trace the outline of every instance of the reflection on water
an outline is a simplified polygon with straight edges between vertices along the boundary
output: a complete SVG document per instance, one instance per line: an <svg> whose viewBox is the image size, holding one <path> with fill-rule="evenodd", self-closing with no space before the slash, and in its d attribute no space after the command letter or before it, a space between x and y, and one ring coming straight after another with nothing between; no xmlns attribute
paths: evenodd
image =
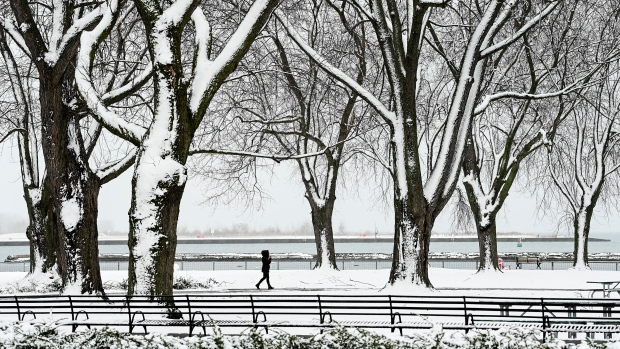
<svg viewBox="0 0 620 349"><path fill-rule="evenodd" d="M239 243L235 244L178 244L176 253L260 253L262 249L267 249L274 253L315 253L316 251L314 243L262 243L258 244ZM573 252L573 242L567 241L562 242L544 241L539 242L525 240L522 247L517 247L517 242L498 242L498 252L502 253L509 252ZM336 243L336 252L341 253L391 253L393 248L392 243ZM478 242L431 242L431 252L458 252L463 253L478 252ZM609 239L612 241L600 242L590 242L588 247L590 253L609 252L620 252L620 234L596 234L591 237ZM4 261L9 254L29 254L28 246L0 246L0 261ZM99 245L100 253L106 254L111 253L128 253L127 245Z"/></svg>

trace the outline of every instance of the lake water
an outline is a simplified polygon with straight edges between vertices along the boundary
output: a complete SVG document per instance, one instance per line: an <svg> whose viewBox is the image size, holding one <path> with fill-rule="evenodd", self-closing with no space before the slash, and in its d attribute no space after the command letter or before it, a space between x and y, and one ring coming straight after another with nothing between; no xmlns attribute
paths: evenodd
<svg viewBox="0 0 620 349"><path fill-rule="evenodd" d="M232 244L178 244L176 253L257 253L264 249L268 249L273 253L307 253L312 254L316 253L314 243L244 243L240 242ZM498 252L502 253L513 252L569 252L573 252L573 241L525 241L522 247L517 247L516 242L498 242ZM336 243L336 253L392 253L393 244L381 242L371 243L347 242L345 243ZM589 253L613 252L620 253L620 233L607 233L605 234L593 234L591 237L608 239L612 241L593 241L589 243ZM478 242L471 242L454 241L456 242L431 242L431 252L455 252L463 253L478 252ZM27 255L29 251L28 246L0 246L0 262L5 260L8 255ZM128 253L128 248L126 244L120 245L100 245L99 249L101 254L118 253Z"/></svg>

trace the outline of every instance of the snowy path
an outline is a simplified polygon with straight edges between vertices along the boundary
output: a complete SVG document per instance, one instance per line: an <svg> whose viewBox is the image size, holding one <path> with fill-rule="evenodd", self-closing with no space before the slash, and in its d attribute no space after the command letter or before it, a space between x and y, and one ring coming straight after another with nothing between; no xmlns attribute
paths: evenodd
<svg viewBox="0 0 620 349"><path fill-rule="evenodd" d="M588 290L595 288L589 281L615 280L620 279L620 272L610 271L580 271L572 270L560 271L538 270L509 270L502 273L483 273L477 274L472 271L451 269L430 268L430 278L436 290L431 290L411 285L400 285L385 287L390 270L354 270L334 272L320 270L312 271L279 271L275 270L271 272L271 283L276 289L267 291L265 283L262 290L257 290L254 286L261 276L259 271L181 271L176 273L176 277L188 278L198 282L207 283L211 279L214 283L214 287L208 290L204 289L177 291L181 293L214 292L251 293L280 293L321 292L374 293L378 292L394 294L425 295L423 294L472 296L477 295L517 295L525 297L588 297ZM25 289L29 283L42 283L43 280L24 281L25 273L9 272L0 274L0 289L10 290ZM118 283L127 278L127 271L103 271L104 282ZM115 293L123 290L107 290ZM612 297L618 297L618 293L612 293Z"/></svg>

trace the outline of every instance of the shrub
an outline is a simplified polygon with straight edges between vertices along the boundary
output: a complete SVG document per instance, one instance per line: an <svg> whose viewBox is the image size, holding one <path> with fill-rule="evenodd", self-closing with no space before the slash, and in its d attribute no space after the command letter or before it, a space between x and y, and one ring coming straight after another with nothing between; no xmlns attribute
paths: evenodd
<svg viewBox="0 0 620 349"><path fill-rule="evenodd" d="M179 338L160 334L134 335L107 328L89 330L84 332L66 333L67 327L60 331L58 323L39 324L15 323L0 323L0 348L15 349L156 349L340 349L515 349L562 349L566 348L585 349L620 349L620 342L594 343L588 340L577 345L570 345L554 340L548 343L539 343L540 333L528 330L514 329L495 331L471 331L467 334L460 332L447 333L439 328L418 333L409 337L402 337L393 335L387 336L364 330L350 329L339 327L311 337L300 337L278 330L273 330L267 335L262 330L252 329L238 336L223 335L219 329L215 327L213 336Z"/></svg>

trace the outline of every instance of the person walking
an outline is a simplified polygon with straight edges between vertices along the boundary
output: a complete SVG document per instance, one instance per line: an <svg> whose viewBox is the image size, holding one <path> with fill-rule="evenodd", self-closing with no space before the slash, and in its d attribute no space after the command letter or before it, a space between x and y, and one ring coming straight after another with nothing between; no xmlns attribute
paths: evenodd
<svg viewBox="0 0 620 349"><path fill-rule="evenodd" d="M263 278L255 285L257 289L260 289L260 284L265 280L267 281L268 289L273 289L273 288L270 283L269 276L270 267L271 261L271 257L268 250L262 250L261 252L262 256L261 261L262 259L262 268Z"/></svg>

